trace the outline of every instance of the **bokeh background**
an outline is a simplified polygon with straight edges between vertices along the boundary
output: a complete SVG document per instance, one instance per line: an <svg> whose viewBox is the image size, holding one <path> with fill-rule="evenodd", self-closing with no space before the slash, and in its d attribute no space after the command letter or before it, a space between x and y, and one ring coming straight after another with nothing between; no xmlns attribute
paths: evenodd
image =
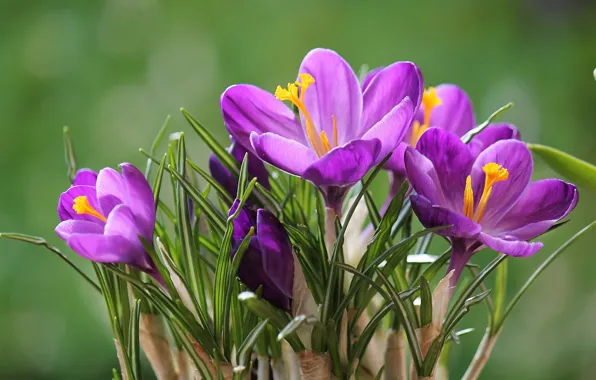
<svg viewBox="0 0 596 380"><path fill-rule="evenodd" d="M0 231L17 231L46 237L62 249L66 246L54 235L57 196L67 187L61 132L64 125L71 127L80 165L99 168L127 161L144 166L138 147L148 147L167 114L172 114L171 131L190 131L178 110L183 106L206 124L224 142L226 137L218 107L219 95L229 85L246 81L270 90L294 77L301 59L309 49L320 46L335 49L357 69L364 63L372 67L400 60L413 60L421 67L428 85L453 81L468 91L474 101L478 120L483 120L493 111L511 100L516 106L501 118L516 123L527 140L554 146L596 163L596 85L592 72L596 64L596 3L585 0L509 0L488 2L472 0L403 2L327 1L200 1L114 0L97 1L43 0L16 1L4 0L0 4ZM0 240L0 379L107 379L117 364L103 302L73 271L44 249ZM565 253L538 281L510 317L482 379L593 379L596 354L596 236L592 232ZM510 260L510 292L516 289L547 254L596 216L596 195L583 191L580 206L566 226L543 238L547 248L532 258ZM486 316L481 306L462 324L479 328L452 350L451 378L460 378L482 334ZM192 157L205 163L207 148L191 137ZM536 177L555 175L537 158ZM90 270L89 264L71 254L76 262Z"/></svg>

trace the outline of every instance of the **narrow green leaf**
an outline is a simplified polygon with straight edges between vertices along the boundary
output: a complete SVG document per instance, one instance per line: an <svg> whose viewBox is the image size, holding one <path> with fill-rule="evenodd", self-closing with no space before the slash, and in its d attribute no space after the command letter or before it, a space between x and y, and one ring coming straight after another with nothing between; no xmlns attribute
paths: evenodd
<svg viewBox="0 0 596 380"><path fill-rule="evenodd" d="M69 182L73 183L72 182L76 173L77 169L76 157L73 144L71 139L69 127L65 126L63 128L63 140L64 146L65 160L67 167L67 175L69 179Z"/></svg>
<svg viewBox="0 0 596 380"><path fill-rule="evenodd" d="M239 166L237 162L223 146L219 144L210 132L187 112L183 107L181 111L193 129L226 168L233 174L237 176L239 175Z"/></svg>
<svg viewBox="0 0 596 380"><path fill-rule="evenodd" d="M163 124L151 145L150 150L150 155L155 155L158 148L161 142L167 131L171 117L172 116L168 115L165 120ZM147 179L149 178L153 161L149 157L146 164L145 175Z"/></svg>
<svg viewBox="0 0 596 380"><path fill-rule="evenodd" d="M573 182L588 189L593 192L596 192L596 166L554 148L537 144L528 144L528 148L542 158L551 168L564 177Z"/></svg>
<svg viewBox="0 0 596 380"><path fill-rule="evenodd" d="M193 170L194 170L213 187L216 191L224 200L229 206L233 203L233 199L230 195L223 187L220 183L215 180L211 175L201 168L194 162L187 158L187 162Z"/></svg>
<svg viewBox="0 0 596 380"><path fill-rule="evenodd" d="M142 379L141 366L140 355L139 332L139 328L141 309L140 305L142 300L136 298L133 303L132 310L130 315L129 330L129 336L128 340L129 344L129 356L130 356L134 374L136 379Z"/></svg>
<svg viewBox="0 0 596 380"><path fill-rule="evenodd" d="M553 261L571 245L580 237L593 227L596 223L596 221L593 221L573 236L552 253L532 274L516 294L507 307L499 321L498 320L493 329L494 333L498 332L501 328L503 323L517 303L538 277Z"/></svg>
<svg viewBox="0 0 596 380"><path fill-rule="evenodd" d="M420 282L420 293L421 299L420 312L420 316L421 326L426 326L432 322L432 292L429 284L425 277L421 277Z"/></svg>
<svg viewBox="0 0 596 380"><path fill-rule="evenodd" d="M19 241L43 247L50 251L56 255L68 265L72 268L92 286L97 291L101 292L101 288L66 256L59 250L55 247L51 245L44 239L40 237L28 235L17 233L0 233L0 238L5 238Z"/></svg>
<svg viewBox="0 0 596 380"><path fill-rule="evenodd" d="M356 360L361 361L362 358L370 341L372 338L378 326L383 320L384 317L393 309L393 305L389 303L380 308L380 309L371 319L360 335L357 342L355 342L354 347L353 353L351 357L352 362Z"/></svg>
<svg viewBox="0 0 596 380"><path fill-rule="evenodd" d="M280 331L291 321L287 313L283 313L264 300L257 297L256 293L245 291L238 296L238 299L246 305L256 315L264 319L269 319L272 325L276 327ZM301 343L299 338L294 334L288 334L285 338L294 350L298 352L304 350L304 345Z"/></svg>
<svg viewBox="0 0 596 380"><path fill-rule="evenodd" d="M295 317L281 330L277 336L277 341L280 341L284 339L289 335L294 333L305 323L315 324L318 320L314 317L302 314Z"/></svg>
<svg viewBox="0 0 596 380"><path fill-rule="evenodd" d="M384 284L388 291L396 313L398 316L406 334L413 362L418 374L420 374L422 370L424 362L422 353L414 327L413 321L409 319L407 310L404 302L394 289L391 283L379 268L376 270L379 277Z"/></svg>
<svg viewBox="0 0 596 380"><path fill-rule="evenodd" d="M234 369L234 373L235 372L239 369L241 373L245 370L250 361L250 357L252 353L253 348L261 334L266 330L267 325L270 321L268 319L264 319L250 332L242 344L238 349L238 356L237 354L238 366Z"/></svg>
<svg viewBox="0 0 596 380"><path fill-rule="evenodd" d="M506 297L507 285L507 281L508 263L509 262L505 261L497 268L496 273L495 289L494 304L494 310L493 315L491 319L491 331L495 321L501 320L502 315Z"/></svg>
<svg viewBox="0 0 596 380"><path fill-rule="evenodd" d="M513 103L509 103L495 111L493 114L491 114L487 120L473 129L466 133L461 139L466 144L470 142L473 137L481 132L492 122L499 116L513 106Z"/></svg>

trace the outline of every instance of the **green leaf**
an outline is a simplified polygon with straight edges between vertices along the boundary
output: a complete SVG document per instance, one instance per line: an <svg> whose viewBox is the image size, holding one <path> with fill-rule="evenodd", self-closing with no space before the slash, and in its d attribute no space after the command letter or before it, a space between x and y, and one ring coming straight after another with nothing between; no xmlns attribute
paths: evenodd
<svg viewBox="0 0 596 380"><path fill-rule="evenodd" d="M497 268L495 286L494 306L494 310L493 315L491 319L491 332L494 322L501 320L506 297L507 283L508 262L506 260Z"/></svg>
<svg viewBox="0 0 596 380"><path fill-rule="evenodd" d="M68 265L72 268L92 286L96 291L101 292L101 288L66 256L59 250L55 247L51 245L44 239L40 237L28 235L17 233L0 233L0 238L5 238L19 241L43 247L50 251L56 255Z"/></svg>
<svg viewBox="0 0 596 380"><path fill-rule="evenodd" d="M384 317L393 309L393 305L390 302L381 308L370 320L362 332L355 344L353 352L351 359L352 362L356 360L361 361L366 349L376 330L378 326L383 320Z"/></svg>
<svg viewBox="0 0 596 380"><path fill-rule="evenodd" d="M142 379L141 366L140 355L139 332L140 315L141 311L141 306L140 308L141 300L136 298L133 303L132 310L130 315L129 330L129 336L128 340L129 344L129 354L136 380L137 379Z"/></svg>
<svg viewBox="0 0 596 380"><path fill-rule="evenodd" d="M215 180L211 175L201 168L194 162L187 158L187 162L193 170L194 170L212 186L216 191L224 200L230 207L233 202L233 199L220 183Z"/></svg>
<svg viewBox="0 0 596 380"><path fill-rule="evenodd" d="M256 315L264 319L268 319L274 327L275 326L280 332L290 321L288 314L281 311L272 306L267 300L260 299L254 292L244 291L237 298L246 305ZM285 338L296 352L302 351L304 350L304 346L296 334L288 334Z"/></svg>
<svg viewBox="0 0 596 380"><path fill-rule="evenodd" d="M432 322L432 292L429 284L425 277L421 277L420 282L420 293L421 297L420 316L421 326L426 326Z"/></svg>
<svg viewBox="0 0 596 380"><path fill-rule="evenodd" d="M238 367L234 368L234 372L244 372L247 366L250 362L250 358L254 345L256 344L259 337L266 329L269 319L264 319L250 332L242 344L238 349Z"/></svg>
<svg viewBox="0 0 596 380"><path fill-rule="evenodd" d="M486 121L476 127L465 134L461 139L465 144L469 143L473 137L481 132L492 122L499 116L504 112L512 107L514 103L509 103L504 106L500 108L492 114L489 117Z"/></svg>
<svg viewBox="0 0 596 380"><path fill-rule="evenodd" d="M161 142L167 131L171 117L172 116L168 115L165 120L163 124L151 145L149 154L154 156ZM145 176L147 179L149 178L153 161L148 157L145 172Z"/></svg>
<svg viewBox="0 0 596 380"><path fill-rule="evenodd" d="M414 327L413 321L408 316L408 312L404 303L404 302L394 289L391 283L379 268L377 269L377 273L387 289L391 297L391 302L392 302L397 316L398 316L403 327L410 347L410 351L415 368L416 366L417 373L421 373L423 367L424 361L422 353Z"/></svg>
<svg viewBox="0 0 596 380"><path fill-rule="evenodd" d="M277 341L280 341L284 339L289 335L294 333L305 323L315 324L318 320L314 317L302 314L295 317L281 330L277 336Z"/></svg>
<svg viewBox="0 0 596 380"><path fill-rule="evenodd" d="M554 148L537 144L528 144L528 148L539 156L555 171L569 180L596 193L596 166Z"/></svg>
<svg viewBox="0 0 596 380"><path fill-rule="evenodd" d="M75 156L74 146L71 139L69 127L65 126L63 128L63 138L64 146L65 160L67 167L67 174L70 182L72 183L77 170L76 155Z"/></svg>
<svg viewBox="0 0 596 380"><path fill-rule="evenodd" d="M593 221L568 240L551 254L533 273L516 294L511 301L504 312L500 320L496 322L493 330L496 334L501 328L503 323L517 303L538 277L553 261L571 245L580 237L593 227L596 223L596 221Z"/></svg>
<svg viewBox="0 0 596 380"><path fill-rule="evenodd" d="M239 176L239 166L237 162L223 146L219 144L210 132L187 112L184 108L181 108L181 112L198 135L226 168L234 175Z"/></svg>

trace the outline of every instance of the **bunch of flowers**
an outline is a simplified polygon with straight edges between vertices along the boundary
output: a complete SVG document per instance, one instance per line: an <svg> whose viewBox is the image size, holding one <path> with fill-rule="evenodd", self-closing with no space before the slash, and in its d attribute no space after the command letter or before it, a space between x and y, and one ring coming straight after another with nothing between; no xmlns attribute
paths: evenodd
<svg viewBox="0 0 596 380"><path fill-rule="evenodd" d="M78 169L68 131L64 131L71 186L59 196L57 235L77 254L91 261L97 279L92 279L43 238L5 233L0 236L45 246L69 264L105 298L120 367L112 372L114 379L141 379L141 350L146 355L158 379L448 379L448 347L453 344L471 344L462 325L469 309L483 302L488 312L487 330L463 379L477 379L512 308L545 267L592 225L587 226L549 256L506 306L507 258L534 255L543 247L534 239L559 226L578 203L579 195L575 185L556 179L531 180L533 170L532 149L571 178L593 187L594 167L550 148L524 143L514 125L492 123L509 105L502 108L478 125L469 97L459 86L447 84L426 88L421 72L413 62L399 62L372 70L360 81L350 66L334 51L315 48L302 61L296 80L271 92L249 85L233 85L221 95L221 111L232 144L226 149L194 117L182 110L190 125L212 152L207 170L194 162L183 132L171 135L163 157L154 156L169 127L165 123L149 152L144 173L130 163L97 171ZM388 171L390 184L386 202L377 205L369 190L382 171ZM476 254L495 257L482 269L470 261ZM449 243L444 253L432 253L433 239Z"/></svg>

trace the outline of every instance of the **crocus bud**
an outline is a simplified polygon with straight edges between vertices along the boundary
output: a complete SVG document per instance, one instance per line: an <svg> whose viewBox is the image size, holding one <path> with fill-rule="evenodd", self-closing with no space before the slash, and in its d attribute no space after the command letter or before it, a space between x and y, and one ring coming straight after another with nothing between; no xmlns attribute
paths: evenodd
<svg viewBox="0 0 596 380"><path fill-rule="evenodd" d="M248 153L248 172L251 179L256 177L258 182L267 189L270 189L268 173L263 162L253 154L249 152L232 138L232 143L228 150L231 155L238 163L242 163L243 160L246 153ZM224 166L214 154L211 154L209 161L209 167L212 177L225 188L228 193L234 197L237 193L238 181L236 177Z"/></svg>
<svg viewBox="0 0 596 380"><path fill-rule="evenodd" d="M277 218L269 211L265 209L253 209L245 207L240 212L234 223L233 243L231 255L235 254L242 241L248 233L251 227L255 227L255 233L251 238L249 246L243 257L238 271L238 275L243 283L253 291L262 286L262 297L281 309L290 311L290 301L292 297L294 272L294 265L291 244L287 233ZM236 200L230 210L230 215L236 212L240 202Z"/></svg>

